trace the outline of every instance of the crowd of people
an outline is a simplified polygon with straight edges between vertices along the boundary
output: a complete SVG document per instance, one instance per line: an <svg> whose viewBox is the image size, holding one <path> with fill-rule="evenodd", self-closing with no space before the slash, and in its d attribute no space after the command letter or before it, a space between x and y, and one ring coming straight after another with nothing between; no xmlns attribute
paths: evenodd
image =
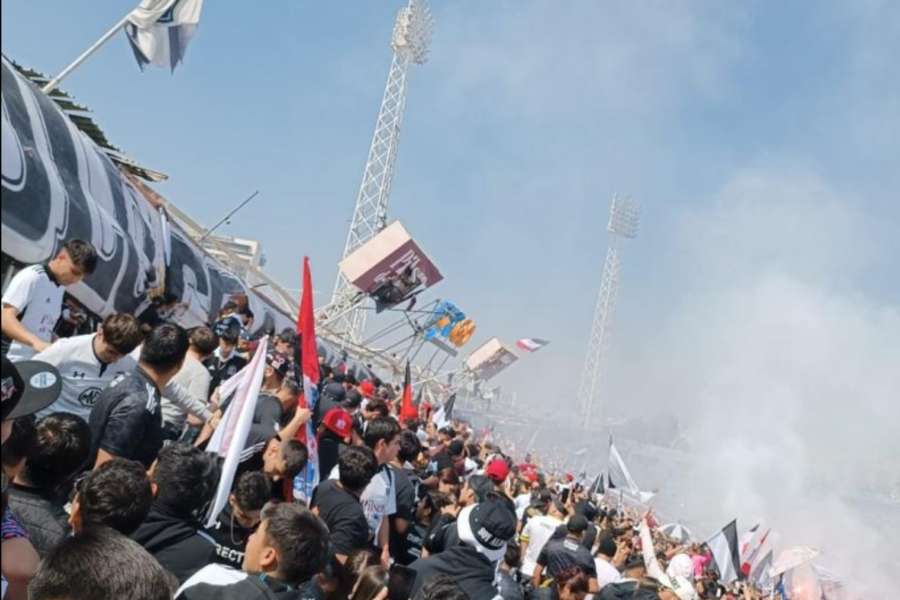
<svg viewBox="0 0 900 600"><path fill-rule="evenodd" d="M589 486L542 469L536 456L518 460L461 421L436 422L427 406L418 406L418 417L401 416L398 385L373 376L362 380L336 366L320 362L319 401L311 410L302 400L297 371L298 337L291 329L273 335L256 408L226 506L206 522L222 470L221 457L205 450L230 401L221 386L249 363L259 343L250 333L253 314L238 302L227 303L215 322L187 331L163 318L146 319L127 314L109 314L92 333L59 337L72 329L62 316L65 287L78 282L96 267L97 254L86 241L70 240L48 264L28 267L15 274L2 297L2 329L5 340L2 374L2 567L4 600L183 599L394 599L447 600L518 599L681 600L705 598L758 599L761 591L745 584L722 586L708 548L666 538L652 517L593 494ZM310 422L317 438L320 481L307 504L294 499L293 481L311 459L301 434Z"/></svg>

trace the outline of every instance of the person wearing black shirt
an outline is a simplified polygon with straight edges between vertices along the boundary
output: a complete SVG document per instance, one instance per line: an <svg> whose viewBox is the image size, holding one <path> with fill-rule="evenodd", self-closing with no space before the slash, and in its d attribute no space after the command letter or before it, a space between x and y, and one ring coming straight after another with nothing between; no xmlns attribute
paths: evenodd
<svg viewBox="0 0 900 600"><path fill-rule="evenodd" d="M367 447L347 447L341 454L338 460L339 470L339 480L325 480L315 489L311 502L311 509L329 526L330 538L337 559L344 564L351 552L368 548L370 544L369 528L364 511L360 503L360 496L377 471L378 466L374 453Z"/></svg>
<svg viewBox="0 0 900 600"><path fill-rule="evenodd" d="M91 464L95 467L115 457L137 460L149 468L163 445L162 416L160 402L160 392L181 369L189 344L188 336L183 329L173 324L164 324L155 328L143 343L138 365L134 371L115 380L99 394L96 402L91 411L89 422L92 438Z"/></svg>
<svg viewBox="0 0 900 600"><path fill-rule="evenodd" d="M567 536L562 539L551 539L545 544L538 557L532 580L533 587L539 587L542 580L542 574L546 571L549 576L555 579L561 574L573 568L581 570L589 579L589 588L592 593L598 592L597 577L595 563L590 551L580 544L588 523L584 516L576 514L570 517L567 523Z"/></svg>
<svg viewBox="0 0 900 600"><path fill-rule="evenodd" d="M401 562L400 558L407 555L405 547L408 532L415 518L417 491L419 481L412 469L407 466L416 460L421 451L421 444L413 431L405 430L400 433L400 449L396 457L389 465L396 481L397 495L396 505L397 511L390 519L389 543L391 556L402 565L409 562Z"/></svg>
<svg viewBox="0 0 900 600"><path fill-rule="evenodd" d="M247 360L240 356L235 349L240 333L240 328L237 324L224 327L221 331L217 331L219 338L219 346L204 363L211 376L210 389L210 395L223 382L233 376L247 364Z"/></svg>
<svg viewBox="0 0 900 600"><path fill-rule="evenodd" d="M219 516L215 525L205 530L215 542L216 546L215 562L240 569L243 561L245 548L248 537L259 523L261 510L271 497L270 482L262 472L252 471L244 473L238 480L236 487L229 497L228 502Z"/></svg>

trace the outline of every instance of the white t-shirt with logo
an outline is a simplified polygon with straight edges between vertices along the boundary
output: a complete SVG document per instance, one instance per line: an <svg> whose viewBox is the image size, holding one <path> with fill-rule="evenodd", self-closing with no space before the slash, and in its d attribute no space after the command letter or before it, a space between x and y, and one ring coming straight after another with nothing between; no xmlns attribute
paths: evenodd
<svg viewBox="0 0 900 600"><path fill-rule="evenodd" d="M65 289L51 279L44 265L32 265L21 270L13 277L2 297L2 304L15 307L20 321L27 330L45 342L51 342L54 328L61 314L63 297ZM7 356L12 362L31 359L35 353L34 349L17 341L12 341Z"/></svg>
<svg viewBox="0 0 900 600"><path fill-rule="evenodd" d="M529 578L533 575L539 555L544 546L563 522L558 519L548 515L539 515L529 519L521 533L521 540L529 542L524 557L523 555L520 571Z"/></svg>
<svg viewBox="0 0 900 600"><path fill-rule="evenodd" d="M377 547L379 543L377 536L383 519L397 512L396 503L396 479L387 465L382 465L360 496L360 500L369 528L370 535L373 539L373 544ZM339 465L335 465L330 474L329 479L339 479Z"/></svg>
<svg viewBox="0 0 900 600"><path fill-rule="evenodd" d="M59 339L46 349L34 356L34 360L41 360L54 366L59 370L62 382L60 397L52 404L37 414L38 419L54 412L63 412L77 415L87 421L97 396L116 376L133 371L137 363L130 355L110 364L102 363L94 352L93 341L96 333Z"/></svg>

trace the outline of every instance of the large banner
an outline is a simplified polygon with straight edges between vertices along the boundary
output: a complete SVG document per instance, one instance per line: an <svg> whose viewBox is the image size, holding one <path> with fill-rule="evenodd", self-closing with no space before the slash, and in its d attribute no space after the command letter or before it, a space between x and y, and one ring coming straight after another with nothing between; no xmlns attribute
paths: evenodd
<svg viewBox="0 0 900 600"><path fill-rule="evenodd" d="M56 104L19 73L4 57L2 61L2 252L23 264L39 263L50 259L67 239L78 238L91 241L100 256L96 272L68 291L89 310L101 317L113 312L140 313L152 303L147 292L164 290L167 297L175 300L172 319L188 328L214 320L221 305L232 295L245 294L255 315L254 329L292 327L292 320L248 289L244 283L198 247L180 228L166 221L164 215L130 184L104 152L72 123Z"/></svg>
<svg viewBox="0 0 900 600"><path fill-rule="evenodd" d="M472 353L465 361L466 367L475 374L478 379L488 380L495 376L519 359L519 358L496 338L492 338Z"/></svg>

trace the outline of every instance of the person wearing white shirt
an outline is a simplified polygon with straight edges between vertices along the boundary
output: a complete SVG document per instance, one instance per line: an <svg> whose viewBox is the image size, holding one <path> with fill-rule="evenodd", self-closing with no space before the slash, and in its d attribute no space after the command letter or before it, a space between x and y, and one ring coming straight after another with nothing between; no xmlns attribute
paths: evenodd
<svg viewBox="0 0 900 600"><path fill-rule="evenodd" d="M54 403L39 413L36 417L41 418L53 412L64 412L77 415L87 421L97 396L116 376L132 371L137 363L128 355L141 343L143 337L139 323L133 315L121 313L108 315L96 333L59 339L33 358L52 365L58 369L62 383L60 396Z"/></svg>
<svg viewBox="0 0 900 600"><path fill-rule="evenodd" d="M5 343L9 342L7 357L13 362L27 360L48 347L53 340L53 331L62 311L62 304L66 286L74 285L93 272L97 263L97 254L90 242L75 239L67 241L54 258L45 265L32 265L21 270L12 278L2 297L2 333Z"/></svg>
<svg viewBox="0 0 900 600"><path fill-rule="evenodd" d="M560 501L557 499L550 502L546 515L540 515L530 518L522 530L520 537L520 549L522 557L521 572L526 578L530 578L534 572L541 551L547 542L564 522L566 513L565 508Z"/></svg>
<svg viewBox="0 0 900 600"><path fill-rule="evenodd" d="M207 405L211 380L211 376L203 363L217 347L217 338L210 328L202 326L191 329L189 338L190 346L181 369L171 382L182 387L194 401L201 405ZM164 392L161 403L162 414L164 426L164 435L170 439L178 439L187 420L194 427L203 426L203 419L190 415L188 410L180 403L171 398Z"/></svg>
<svg viewBox="0 0 900 600"><path fill-rule="evenodd" d="M597 551L595 557L595 566L597 573L598 589L602 590L606 585L620 582L622 579L622 575L612 562L617 553L617 544L611 535L605 533L600 535Z"/></svg>

